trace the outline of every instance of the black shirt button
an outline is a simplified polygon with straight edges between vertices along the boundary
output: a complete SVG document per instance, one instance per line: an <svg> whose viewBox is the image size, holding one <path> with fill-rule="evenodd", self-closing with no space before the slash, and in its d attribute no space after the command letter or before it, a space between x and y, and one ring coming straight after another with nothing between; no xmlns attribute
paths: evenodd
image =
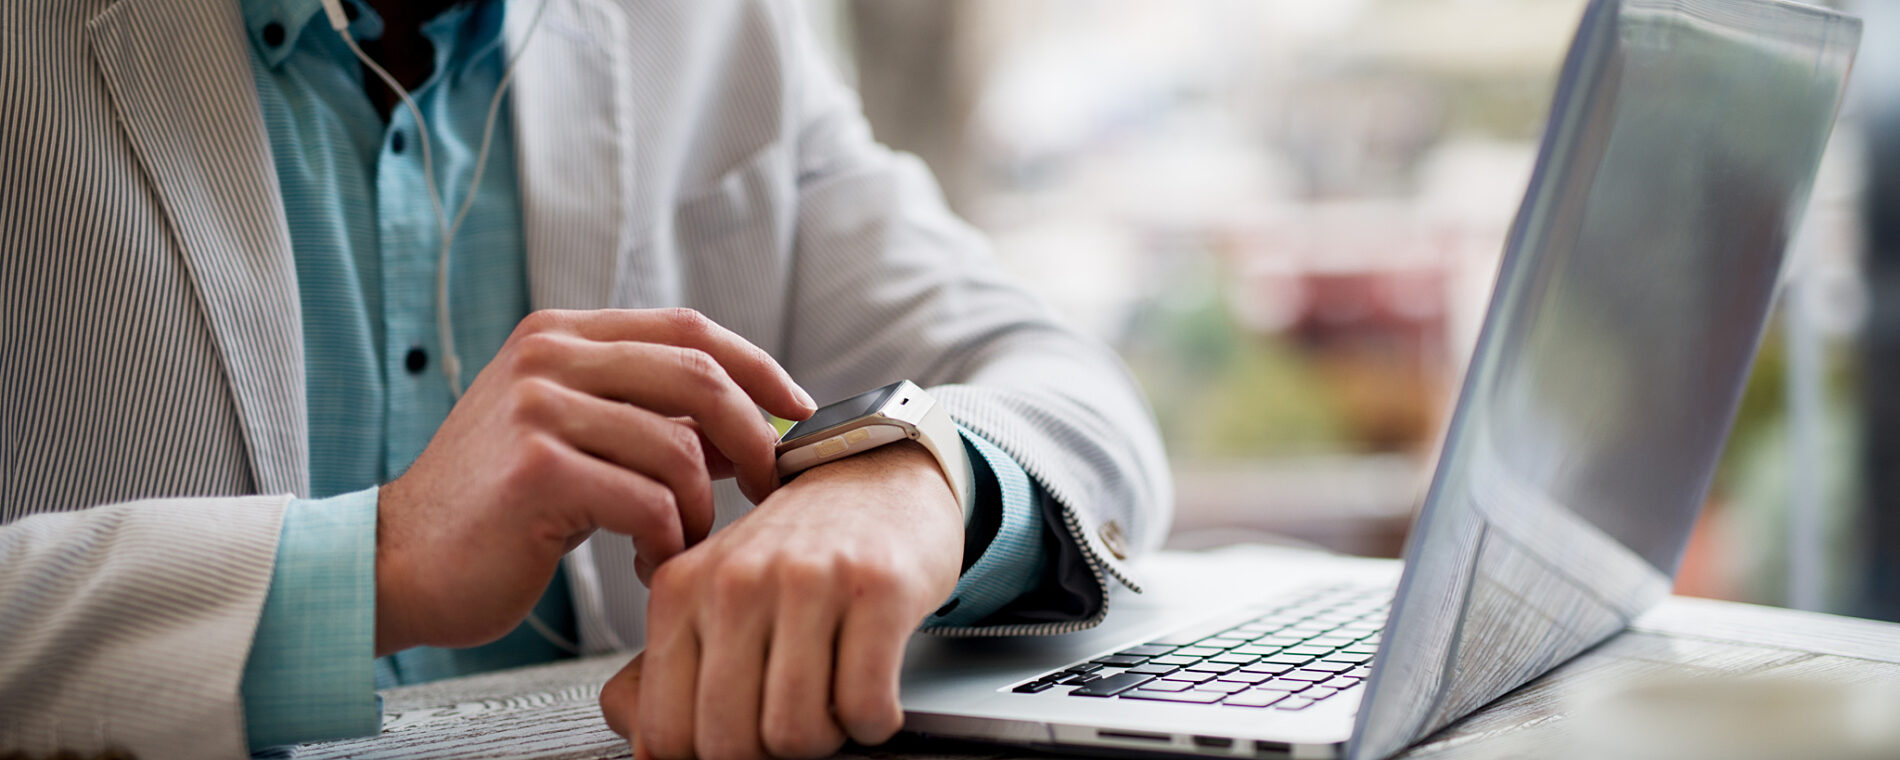
<svg viewBox="0 0 1900 760"><path fill-rule="evenodd" d="M265 25L261 30L263 39L266 44L273 47L279 46L284 42L286 33L284 28L281 23L273 21Z"/></svg>
<svg viewBox="0 0 1900 760"><path fill-rule="evenodd" d="M403 152L405 143L403 133L399 131L392 132L390 146L392 152L399 154Z"/></svg>
<svg viewBox="0 0 1900 760"><path fill-rule="evenodd" d="M409 374L419 374L428 366L428 354L422 347L412 347L405 356L404 365Z"/></svg>

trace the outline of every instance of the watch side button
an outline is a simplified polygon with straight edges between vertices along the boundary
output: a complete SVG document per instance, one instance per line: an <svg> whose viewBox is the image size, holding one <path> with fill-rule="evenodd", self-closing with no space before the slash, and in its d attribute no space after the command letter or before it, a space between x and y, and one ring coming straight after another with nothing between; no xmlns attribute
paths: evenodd
<svg viewBox="0 0 1900 760"><path fill-rule="evenodd" d="M835 436L817 443L814 448L819 457L826 458L842 453L851 447L841 436Z"/></svg>

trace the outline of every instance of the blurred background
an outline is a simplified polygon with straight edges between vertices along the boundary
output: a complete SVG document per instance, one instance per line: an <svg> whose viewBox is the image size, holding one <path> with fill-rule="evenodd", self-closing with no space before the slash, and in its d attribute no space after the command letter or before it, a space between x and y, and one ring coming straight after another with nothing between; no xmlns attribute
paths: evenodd
<svg viewBox="0 0 1900 760"><path fill-rule="evenodd" d="M1488 297L1505 234L1525 189L1559 68L1584 0L806 0L813 19L844 75L857 84L879 140L922 157L938 175L951 206L993 239L999 259L1076 325L1116 346L1131 365L1155 407L1177 475L1178 509L1171 547L1192 548L1248 539L1303 543L1356 554L1397 556L1428 481L1443 426ZM1900 221L1876 212L1900 206L1900 80L1884 48L1900 41L1900 12L1872 0L1838 3L1870 20L1850 103L1830 147L1775 318L1678 585L1680 593L1900 619L1900 476L1900 400L1884 389L1900 388Z"/></svg>

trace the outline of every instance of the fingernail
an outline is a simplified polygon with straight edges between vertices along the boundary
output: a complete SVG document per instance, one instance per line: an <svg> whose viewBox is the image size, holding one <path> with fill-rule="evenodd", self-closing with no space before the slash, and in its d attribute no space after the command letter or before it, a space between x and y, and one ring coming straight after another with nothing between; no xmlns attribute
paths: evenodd
<svg viewBox="0 0 1900 760"><path fill-rule="evenodd" d="M800 386L793 384L793 389L797 398L805 408L816 411L817 405L813 398Z"/></svg>

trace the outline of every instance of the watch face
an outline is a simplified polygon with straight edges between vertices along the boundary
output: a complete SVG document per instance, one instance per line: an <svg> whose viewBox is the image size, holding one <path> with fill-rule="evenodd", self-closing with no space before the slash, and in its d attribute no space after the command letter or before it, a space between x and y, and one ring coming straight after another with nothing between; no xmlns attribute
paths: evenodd
<svg viewBox="0 0 1900 760"><path fill-rule="evenodd" d="M802 437L816 434L874 412L883 406L898 389L903 380L820 408L809 419L799 422L789 429L781 439L781 443L790 442Z"/></svg>

